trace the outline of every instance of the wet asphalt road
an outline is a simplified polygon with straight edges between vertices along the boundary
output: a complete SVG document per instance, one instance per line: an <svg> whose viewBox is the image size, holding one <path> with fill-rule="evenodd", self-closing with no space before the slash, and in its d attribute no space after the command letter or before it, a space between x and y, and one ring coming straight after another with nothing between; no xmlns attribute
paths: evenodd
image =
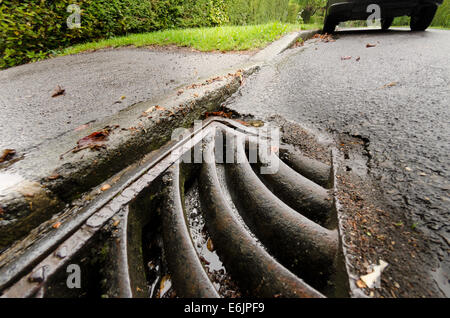
<svg viewBox="0 0 450 318"><path fill-rule="evenodd" d="M12 148L19 152L25 152L46 140L51 140L88 122L103 119L141 101L157 101L181 87L216 74L220 70L234 67L247 60L250 56L243 54L222 54L218 53L206 54L183 49L173 50L174 49L123 48L97 51L93 53L60 57L0 71L0 149ZM58 84L65 90L65 95L53 98L50 96Z"/></svg>
<svg viewBox="0 0 450 318"><path fill-rule="evenodd" d="M337 41L327 43L311 40L303 47L293 49L286 52L251 78L243 88L226 106L243 114L252 114L262 118L275 114L330 132L364 138L369 155L369 168L373 176L380 181L391 205L398 211L406 212L407 217L413 220L428 238L431 247L430 256L439 267L435 279L440 281L440 290L449 297L450 196L449 171L450 157L450 32L437 30L415 33L404 30L392 30L386 33L360 30L339 32ZM377 45L366 49L368 43Z"/></svg>

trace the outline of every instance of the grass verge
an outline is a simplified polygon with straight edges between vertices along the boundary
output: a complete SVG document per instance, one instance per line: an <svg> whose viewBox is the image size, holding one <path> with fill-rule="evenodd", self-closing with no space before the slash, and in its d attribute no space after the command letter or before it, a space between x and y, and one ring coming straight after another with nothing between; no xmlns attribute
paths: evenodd
<svg viewBox="0 0 450 318"><path fill-rule="evenodd" d="M183 47L191 47L200 51L243 51L253 49L261 48L274 41L285 34L294 31L319 28L317 25L311 25L285 24L276 22L267 24L242 26L228 26L204 28L178 29L139 34L134 34L91 42L70 47L63 50L61 55L65 55L74 54L86 51L91 51L105 48L129 46L140 47L154 45L175 45Z"/></svg>

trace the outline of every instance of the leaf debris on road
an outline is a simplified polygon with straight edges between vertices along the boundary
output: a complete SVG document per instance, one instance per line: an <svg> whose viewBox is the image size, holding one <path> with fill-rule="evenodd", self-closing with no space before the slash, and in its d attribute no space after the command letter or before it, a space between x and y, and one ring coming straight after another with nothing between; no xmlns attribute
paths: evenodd
<svg viewBox="0 0 450 318"><path fill-rule="evenodd" d="M398 82L392 82L388 84L387 84L380 88L384 89L382 88L388 88L392 87L397 86Z"/></svg>
<svg viewBox="0 0 450 318"><path fill-rule="evenodd" d="M146 110L144 113L147 113L145 114L151 113L157 110L161 111L165 111L166 110L165 108L158 105L154 105L156 106L153 106Z"/></svg>
<svg viewBox="0 0 450 318"><path fill-rule="evenodd" d="M54 90L52 93L51 97L53 98L58 96L65 95L65 89L63 89L59 84Z"/></svg>
<svg viewBox="0 0 450 318"><path fill-rule="evenodd" d="M61 175L55 172L56 173L54 173L50 176L46 178L47 180L51 181L61 178Z"/></svg>
<svg viewBox="0 0 450 318"><path fill-rule="evenodd" d="M326 33L324 34L315 34L313 37L313 39L319 39L319 41L327 43L330 42L334 42L336 41L331 34Z"/></svg>
<svg viewBox="0 0 450 318"><path fill-rule="evenodd" d="M106 142L112 130L120 127L116 125L112 127L107 125L103 130L94 132L87 136L77 141L77 146L68 151L60 156L60 159L62 159L64 155L70 152L76 153L81 151L85 149L98 150L103 149L101 148L106 148Z"/></svg>
<svg viewBox="0 0 450 318"><path fill-rule="evenodd" d="M213 117L222 117L226 118L231 119L232 114L231 112L227 113L226 113L223 111L219 111L217 112L208 112L205 114L206 118Z"/></svg>

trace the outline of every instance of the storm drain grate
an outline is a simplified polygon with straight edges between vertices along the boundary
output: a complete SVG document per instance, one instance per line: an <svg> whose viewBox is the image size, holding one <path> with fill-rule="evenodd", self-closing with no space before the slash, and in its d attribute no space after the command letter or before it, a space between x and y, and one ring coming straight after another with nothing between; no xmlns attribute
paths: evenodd
<svg viewBox="0 0 450 318"><path fill-rule="evenodd" d="M247 127L229 119L211 118L169 149L161 152L153 162L135 171L126 183L111 189L108 196L95 201L80 213L78 218L65 233L45 238L53 244L37 244L22 255L20 260L1 269L3 297L101 296L106 297L176 297L199 298L238 297L337 297L348 296L346 273L342 262L332 191L332 172L330 166L303 156L292 147L273 145L273 136L265 130ZM74 264L81 267L83 287L79 290L67 288L68 266Z"/></svg>

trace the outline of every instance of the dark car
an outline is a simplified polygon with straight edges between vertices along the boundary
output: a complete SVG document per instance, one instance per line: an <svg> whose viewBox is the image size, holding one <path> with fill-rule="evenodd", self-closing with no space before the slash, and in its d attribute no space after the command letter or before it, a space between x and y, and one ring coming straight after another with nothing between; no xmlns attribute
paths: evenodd
<svg viewBox="0 0 450 318"><path fill-rule="evenodd" d="M389 29L395 17L404 16L411 16L410 28L414 31L424 31L431 23L438 7L444 0L345 0L329 0L326 9L326 16L323 29L324 33L332 33L340 22L352 20L366 20L374 11L368 10L369 6L373 4L379 5L381 17L381 25L383 30Z"/></svg>

